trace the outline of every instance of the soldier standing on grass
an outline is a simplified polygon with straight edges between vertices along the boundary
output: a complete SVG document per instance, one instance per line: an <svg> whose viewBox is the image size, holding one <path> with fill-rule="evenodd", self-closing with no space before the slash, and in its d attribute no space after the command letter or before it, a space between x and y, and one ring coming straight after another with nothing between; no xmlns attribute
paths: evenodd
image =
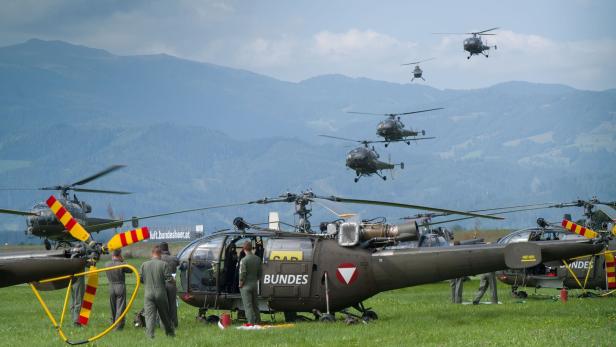
<svg viewBox="0 0 616 347"><path fill-rule="evenodd" d="M260 258L252 253L252 244L250 241L246 241L243 247L243 249L246 255L240 262L239 281L239 286L248 326L260 323L260 314L257 299L258 282L262 275L262 271L261 258Z"/></svg>
<svg viewBox="0 0 616 347"><path fill-rule="evenodd" d="M172 278L168 264L161 260L161 249L158 245L153 247L151 260L147 261L141 265L140 273L142 282L145 288L144 299L144 306L146 322L146 333L148 337L154 338L154 332L157 324L155 323L158 315L165 329L166 336L175 336L175 331L173 323L169 316L169 304L167 296L166 285Z"/></svg>
<svg viewBox="0 0 616 347"><path fill-rule="evenodd" d="M114 323L118 319L126 307L126 295L125 274L132 271L126 267L117 269L106 271L106 275L109 283L109 290L111 313L111 319ZM111 260L104 265L107 267L117 266L125 264L122 257L121 249L117 249L113 251ZM122 330L124 327L124 317L116 327L116 330Z"/></svg>
<svg viewBox="0 0 616 347"><path fill-rule="evenodd" d="M498 304L496 277L495 272L491 272L489 273L485 273L480 276L480 285L473 301L473 305L478 305L489 286L491 289L491 300L492 304Z"/></svg>
<svg viewBox="0 0 616 347"><path fill-rule="evenodd" d="M170 281L166 283L166 289L169 305L169 316L173 323L175 328L179 327L178 326L177 303L177 291L176 282L174 276ZM169 270L173 276L176 272L179 262L176 256L172 256L170 253L168 243L163 241L160 246L162 252L161 259L163 261L169 266Z"/></svg>
<svg viewBox="0 0 616 347"><path fill-rule="evenodd" d="M73 321L75 326L80 327L79 317L80 313L85 292L85 280L84 276L73 278L71 289L71 297L70 305L71 317ZM73 257L78 257L85 254L86 247L84 243L80 242L75 245L71 251Z"/></svg>

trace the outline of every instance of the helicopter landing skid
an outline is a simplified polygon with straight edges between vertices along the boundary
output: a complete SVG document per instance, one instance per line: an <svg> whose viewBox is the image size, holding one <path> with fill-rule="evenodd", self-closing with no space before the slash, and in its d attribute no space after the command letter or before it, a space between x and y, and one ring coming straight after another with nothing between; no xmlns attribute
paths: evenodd
<svg viewBox="0 0 616 347"><path fill-rule="evenodd" d="M348 324L354 324L361 320L365 324L371 321L378 320L378 316L375 311L370 308L366 308L362 302L351 306L360 313L360 315L354 314L347 309L340 311L348 317L344 320Z"/></svg>

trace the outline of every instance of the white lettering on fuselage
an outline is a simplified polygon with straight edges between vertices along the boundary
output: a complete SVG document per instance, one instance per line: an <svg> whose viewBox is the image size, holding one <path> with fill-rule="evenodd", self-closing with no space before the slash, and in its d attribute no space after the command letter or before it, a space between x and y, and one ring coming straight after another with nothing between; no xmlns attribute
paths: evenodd
<svg viewBox="0 0 616 347"><path fill-rule="evenodd" d="M299 275L289 274L265 274L263 280L263 284L278 285L303 285L308 284L308 275L304 275L298 274Z"/></svg>
<svg viewBox="0 0 616 347"><path fill-rule="evenodd" d="M586 260L587 261L576 261L569 264L570 268L575 269L588 269L590 261Z"/></svg>

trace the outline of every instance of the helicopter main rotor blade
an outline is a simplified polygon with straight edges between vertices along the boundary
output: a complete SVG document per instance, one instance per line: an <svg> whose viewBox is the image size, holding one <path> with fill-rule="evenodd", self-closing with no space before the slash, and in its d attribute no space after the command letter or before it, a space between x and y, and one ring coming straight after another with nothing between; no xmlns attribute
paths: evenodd
<svg viewBox="0 0 616 347"><path fill-rule="evenodd" d="M84 184L92 181L108 174L117 170L125 167L127 165L113 165L95 174L83 179L73 183L69 185L71 187Z"/></svg>
<svg viewBox="0 0 616 347"><path fill-rule="evenodd" d="M239 203L223 205L218 205L199 208L189 209L169 212L151 215L139 217L134 217L130 219L121 220L117 220L112 222L96 224L88 227L93 228L102 229L114 227L119 223L132 222L130 221L147 219L179 214L208 210L221 208L242 206L250 204L253 202L246 202L244 203Z"/></svg>
<svg viewBox="0 0 616 347"><path fill-rule="evenodd" d="M457 214L481 218L493 219L500 220L504 219L503 217L493 216L463 211L439 208L421 205L407 204L392 202L358 199L353 199L345 198L334 196L325 197L321 196L317 196L316 198L328 200L337 202L352 203L371 205L387 206L392 207L407 208L440 212L448 212L452 214Z"/></svg>
<svg viewBox="0 0 616 347"><path fill-rule="evenodd" d="M432 111L436 110L440 110L444 109L443 107L439 107L437 108L427 109L415 111L400 113L394 113L394 115L407 115L420 113Z"/></svg>
<svg viewBox="0 0 616 347"><path fill-rule="evenodd" d="M390 117L394 116L407 115L420 113L444 109L443 107L439 107L437 108L425 109L421 110L399 113L378 113L358 112L352 112L350 111L346 113L369 115L390 116Z"/></svg>
<svg viewBox="0 0 616 347"><path fill-rule="evenodd" d="M341 140L355 142L359 143L370 142L368 141L363 141L352 139L345 138L333 136L327 135L318 135L318 136L324 137Z"/></svg>
<svg viewBox="0 0 616 347"><path fill-rule="evenodd" d="M408 138L396 140L392 140L386 141L387 140L372 141L372 143L383 143L398 142L415 141L431 139L435 139L437 137L419 137L415 138Z"/></svg>
<svg viewBox="0 0 616 347"><path fill-rule="evenodd" d="M15 210L9 209L0 209L0 214L9 214L13 215L30 216L37 216L37 214L32 212L26 211Z"/></svg>
<svg viewBox="0 0 616 347"><path fill-rule="evenodd" d="M499 27L496 27L489 29L473 33L474 34L481 34L486 33L486 32L495 30L499 29ZM495 35L493 34L488 34L491 35Z"/></svg>
<svg viewBox="0 0 616 347"><path fill-rule="evenodd" d="M412 62L403 64L400 65L412 65L421 63L429 61L436 59L437 58L431 57L433 58L423 59L425 60L420 60L416 62Z"/></svg>
<svg viewBox="0 0 616 347"><path fill-rule="evenodd" d="M482 209L467 211L470 212L490 212L506 210L524 208L528 208L528 210L547 208L553 207L551 203L542 203L540 204L527 204L511 206L495 208ZM403 217L400 219L416 219L424 217L434 218L437 217L442 217L450 215L449 213L429 213L425 214L418 214L413 216ZM498 214L497 212L493 214Z"/></svg>
<svg viewBox="0 0 616 347"><path fill-rule="evenodd" d="M369 115L386 116L390 115L389 114L377 113L361 112L347 111L346 113L352 114Z"/></svg>
<svg viewBox="0 0 616 347"><path fill-rule="evenodd" d="M109 194L122 194L120 195L133 194L130 192L121 191L103 190L93 189L81 188L74 188L71 190L78 192L100 193Z"/></svg>
<svg viewBox="0 0 616 347"><path fill-rule="evenodd" d="M490 213L489 213L485 215L492 216L497 216L502 214L506 214L525 211L530 211L540 209L542 208L522 208L524 209L520 209L505 211ZM448 223L458 221L466 220L474 218L475 217L460 217L462 218L457 218L440 221L427 223L427 225L435 225ZM548 207L544 207L544 208L548 208L551 206L546 206Z"/></svg>

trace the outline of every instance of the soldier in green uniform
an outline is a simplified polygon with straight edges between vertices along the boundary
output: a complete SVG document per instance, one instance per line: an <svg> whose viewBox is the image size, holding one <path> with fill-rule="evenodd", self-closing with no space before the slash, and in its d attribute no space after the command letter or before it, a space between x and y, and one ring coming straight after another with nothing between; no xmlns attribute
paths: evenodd
<svg viewBox="0 0 616 347"><path fill-rule="evenodd" d="M465 279L464 277L460 277L462 278L451 279L450 281L451 293L451 299L452 303L457 304L461 304L462 302L463 288L463 283Z"/></svg>
<svg viewBox="0 0 616 347"><path fill-rule="evenodd" d="M167 282L172 279L168 264L161 260L161 249L158 245L153 247L151 260L147 261L141 265L140 272L141 280L145 287L144 300L144 305L146 324L146 333L148 337L153 338L156 325L157 314L160 318L167 336L175 336L175 330L172 322L169 316L169 304L167 296L166 287Z"/></svg>
<svg viewBox="0 0 616 347"><path fill-rule="evenodd" d="M126 307L126 296L125 273L131 273L130 269L124 268L110 270L105 272L109 283L109 295L111 311L111 319L113 323L118 319ZM111 260L105 264L106 267L110 267L125 264L122 257L121 249L117 249L113 251ZM122 330L124 327L124 318L116 325L116 330Z"/></svg>
<svg viewBox="0 0 616 347"><path fill-rule="evenodd" d="M166 285L166 289L169 305L169 314L170 318L173 323L175 328L179 327L178 326L177 305L177 290L175 278L173 277ZM179 264L177 257L171 255L169 249L167 242L162 242L160 245L162 253L161 260L165 262L169 266L169 270L172 274L172 277L176 272L177 268Z"/></svg>
<svg viewBox="0 0 616 347"><path fill-rule="evenodd" d="M240 262L239 281L239 286L243 304L248 323L247 324L252 325L260 323L260 313L257 301L258 282L262 275L262 271L261 258L253 254L252 253L252 243L248 241L244 244L243 249L246 255Z"/></svg>
<svg viewBox="0 0 616 347"><path fill-rule="evenodd" d="M491 300L492 304L498 304L497 290L496 283L496 276L494 272L485 273L480 276L480 285L473 301L473 304L477 305L489 287L491 290Z"/></svg>
<svg viewBox="0 0 616 347"><path fill-rule="evenodd" d="M75 326L82 326L79 322L79 317L85 292L85 276L81 276L73 279L71 287L70 304L71 317L73 322ZM80 256L85 253L85 243L78 242L71 250L72 257L76 257Z"/></svg>

